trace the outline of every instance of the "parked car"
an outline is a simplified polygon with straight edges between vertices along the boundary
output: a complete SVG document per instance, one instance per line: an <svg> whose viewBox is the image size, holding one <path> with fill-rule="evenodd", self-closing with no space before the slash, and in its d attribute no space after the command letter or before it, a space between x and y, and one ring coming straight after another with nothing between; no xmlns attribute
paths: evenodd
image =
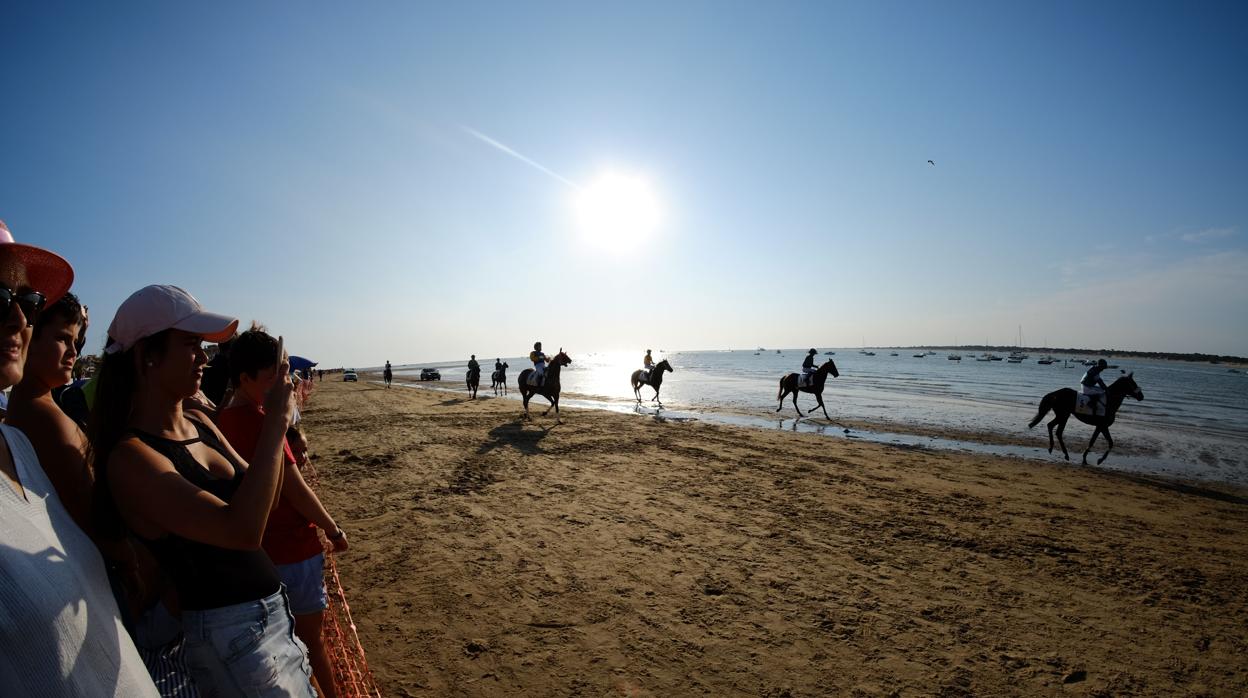
<svg viewBox="0 0 1248 698"><path fill-rule="evenodd" d="M344 372L343 377L343 382L358 382L358 375L354 369L349 369Z"/></svg>
<svg viewBox="0 0 1248 698"><path fill-rule="evenodd" d="M432 368L426 368L421 370L420 379L421 381L430 380L441 380L440 372L436 369Z"/></svg>

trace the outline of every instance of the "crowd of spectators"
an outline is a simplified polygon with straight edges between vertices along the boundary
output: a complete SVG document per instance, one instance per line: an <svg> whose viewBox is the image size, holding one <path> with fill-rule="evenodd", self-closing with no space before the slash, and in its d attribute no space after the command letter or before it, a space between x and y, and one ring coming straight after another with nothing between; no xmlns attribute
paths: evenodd
<svg viewBox="0 0 1248 698"><path fill-rule="evenodd" d="M89 317L84 301L71 293L74 269L56 253L16 242L0 221L0 390L10 390L0 430L0 526L5 532L0 551L0 693L12 695L153 696L335 696L335 683L320 632L327 599L323 578L325 546L346 551L348 538L302 477L309 446L297 423L299 406L311 385L296 386L282 342L257 325L238 335L235 317L209 312L187 291L167 284L142 287L123 302L109 325L106 345L98 362L82 358ZM211 363L204 342L218 343Z"/></svg>

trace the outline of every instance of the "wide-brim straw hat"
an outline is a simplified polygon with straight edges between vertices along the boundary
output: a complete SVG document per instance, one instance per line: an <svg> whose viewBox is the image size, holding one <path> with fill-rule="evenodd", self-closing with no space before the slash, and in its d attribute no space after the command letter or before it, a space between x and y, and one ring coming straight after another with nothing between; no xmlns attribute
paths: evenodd
<svg viewBox="0 0 1248 698"><path fill-rule="evenodd" d="M0 282L16 291L26 287L39 292L46 298L47 306L57 302L72 286L74 275L72 267L65 259L54 253L35 246L17 243L5 223L0 220Z"/></svg>

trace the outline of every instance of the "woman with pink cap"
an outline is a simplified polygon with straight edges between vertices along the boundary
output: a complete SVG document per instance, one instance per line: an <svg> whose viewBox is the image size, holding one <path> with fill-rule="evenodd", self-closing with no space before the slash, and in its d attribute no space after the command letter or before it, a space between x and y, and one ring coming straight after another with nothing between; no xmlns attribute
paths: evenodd
<svg viewBox="0 0 1248 698"><path fill-rule="evenodd" d="M280 377L264 397L264 423L251 462L240 457L208 417L197 411L183 411L183 401L198 392L207 358L201 343L229 338L237 326L237 319L205 311L194 297L176 286L154 285L139 290L122 303L109 329L90 428L97 472L99 527L104 534L128 531L144 543L172 581L180 603L187 663L199 691L208 695L313 696L310 665L303 644L295 637L289 604L273 564L261 548L263 533L281 487L284 438L294 410L293 392L279 338Z"/></svg>
<svg viewBox="0 0 1248 698"><path fill-rule="evenodd" d="M0 424L0 531L0 596L4 619L0 624L0 686L6 695L158 696L156 690L130 638L123 627L102 560L93 543L72 520L41 467L28 438L12 426ZM6 389L20 381L37 314L67 292L74 278L71 266L59 256L39 248L15 243L6 226L0 221L0 389Z"/></svg>

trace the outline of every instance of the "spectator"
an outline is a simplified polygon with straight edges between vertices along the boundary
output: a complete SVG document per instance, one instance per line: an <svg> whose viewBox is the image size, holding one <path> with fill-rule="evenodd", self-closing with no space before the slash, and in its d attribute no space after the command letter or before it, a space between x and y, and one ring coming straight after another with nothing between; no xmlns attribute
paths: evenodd
<svg viewBox="0 0 1248 698"><path fill-rule="evenodd" d="M296 633L308 648L315 676L324 696L336 697L332 666L322 641L321 628L327 597L323 580L324 554L317 530L324 530L335 551L346 551L346 536L302 477L300 466L306 461L307 445L300 432L292 426L285 450L285 468L278 505L269 517L262 546L277 567L294 613ZM249 456L256 452L265 418L264 399L279 378L279 342L261 329L253 329L238 336L232 344L230 360L233 401L219 413L218 424L223 434L240 453Z"/></svg>
<svg viewBox="0 0 1248 698"><path fill-rule="evenodd" d="M151 696L158 695L120 619L100 554L64 508L28 439L19 429L0 424L0 531L4 532L0 550L0 595L3 620L0 625L0 685L6 695ZM6 226L0 221L0 348L0 390L20 382L37 317L46 303L55 304L69 290L74 271L65 260L48 251L15 243Z"/></svg>
<svg viewBox="0 0 1248 698"><path fill-rule="evenodd" d="M283 358L279 376L265 397L266 413L250 465L236 453L205 414L183 410L183 401L197 393L206 360L202 340L220 341L232 335L238 320L205 311L188 292L173 286L148 286L131 295L119 308L109 330L90 431L97 472L99 526L106 531L127 529L144 542L173 582L181 607L187 660L198 689L206 693L229 692L259 696L312 695L311 668L301 642L293 635L293 620L275 568L260 546L268 517L281 488L284 438L294 404Z"/></svg>

